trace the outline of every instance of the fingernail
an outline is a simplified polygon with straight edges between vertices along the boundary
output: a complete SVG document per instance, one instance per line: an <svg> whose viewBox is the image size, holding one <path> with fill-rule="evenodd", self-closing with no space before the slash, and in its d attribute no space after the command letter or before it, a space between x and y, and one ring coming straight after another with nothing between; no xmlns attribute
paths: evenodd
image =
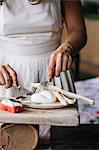
<svg viewBox="0 0 99 150"><path fill-rule="evenodd" d="M59 72L56 72L55 75L57 77L59 77L60 73L59 75Z"/></svg>

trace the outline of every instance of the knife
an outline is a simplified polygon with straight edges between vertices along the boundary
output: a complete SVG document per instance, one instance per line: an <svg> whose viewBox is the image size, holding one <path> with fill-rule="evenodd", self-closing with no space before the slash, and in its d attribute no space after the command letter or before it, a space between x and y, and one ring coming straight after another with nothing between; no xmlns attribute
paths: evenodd
<svg viewBox="0 0 99 150"><path fill-rule="evenodd" d="M18 89L17 93L18 91L17 96L17 97L24 96L22 95L27 95L27 96L31 95L35 92L34 89L31 91L23 87L19 86L15 88Z"/></svg>

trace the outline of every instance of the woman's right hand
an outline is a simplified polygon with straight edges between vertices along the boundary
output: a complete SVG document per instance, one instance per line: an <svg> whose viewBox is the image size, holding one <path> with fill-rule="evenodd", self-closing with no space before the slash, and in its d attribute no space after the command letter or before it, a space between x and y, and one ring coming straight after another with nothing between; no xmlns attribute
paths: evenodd
<svg viewBox="0 0 99 150"><path fill-rule="evenodd" d="M9 88L13 86L13 87L17 87L18 83L17 79L17 75L15 71L14 71L10 65L6 64L5 65L1 65L0 68L0 85L5 85L6 88Z"/></svg>

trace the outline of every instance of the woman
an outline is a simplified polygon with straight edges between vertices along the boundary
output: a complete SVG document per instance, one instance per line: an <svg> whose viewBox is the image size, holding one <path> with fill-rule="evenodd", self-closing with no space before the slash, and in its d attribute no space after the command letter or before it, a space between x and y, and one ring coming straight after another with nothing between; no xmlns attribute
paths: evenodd
<svg viewBox="0 0 99 150"><path fill-rule="evenodd" d="M86 33L84 21L82 15L81 8L81 4L79 0L75 1L63 0L64 1L58 0L5 0L1 2L0 11L0 76L1 92L2 96L7 95L8 89L13 86L16 87L19 85L28 89L29 89L31 82L41 82L49 80L47 79L53 80L54 84L68 90L68 84L66 79L66 75L65 71L71 68L72 61L72 57L76 55L86 43ZM61 37L63 26L63 21L65 21L68 33L68 35L64 43L61 43ZM60 78L53 78L58 77Z"/></svg>

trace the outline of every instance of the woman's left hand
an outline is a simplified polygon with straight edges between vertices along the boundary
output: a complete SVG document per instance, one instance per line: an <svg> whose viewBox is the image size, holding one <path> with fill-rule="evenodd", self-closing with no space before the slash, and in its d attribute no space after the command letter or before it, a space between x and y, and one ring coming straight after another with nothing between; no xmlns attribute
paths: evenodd
<svg viewBox="0 0 99 150"><path fill-rule="evenodd" d="M48 68L48 74L49 80L53 80L52 79L55 75L56 77L60 76L60 72L64 71L63 72L69 69L70 69L72 62L71 50L68 46L68 44L64 43L63 43L51 54L50 59L50 60Z"/></svg>

